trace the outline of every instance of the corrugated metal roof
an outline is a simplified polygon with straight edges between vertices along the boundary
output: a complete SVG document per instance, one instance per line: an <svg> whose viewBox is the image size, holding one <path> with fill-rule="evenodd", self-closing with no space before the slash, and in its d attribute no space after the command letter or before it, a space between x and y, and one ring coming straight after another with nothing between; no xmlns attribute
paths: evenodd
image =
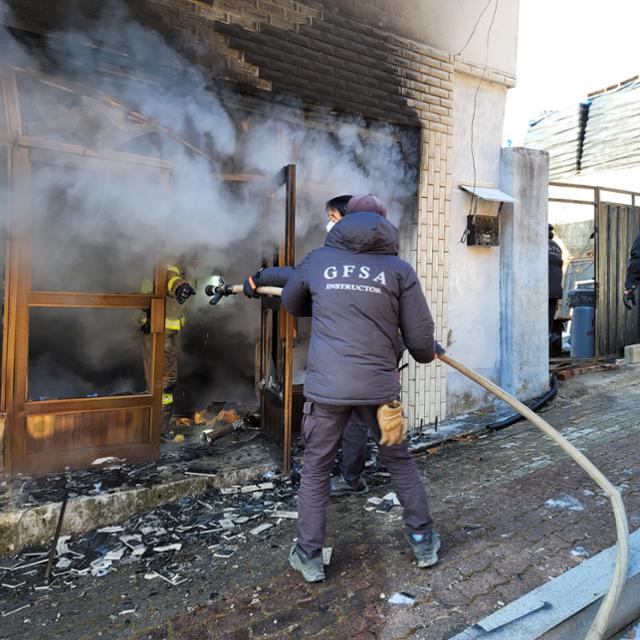
<svg viewBox="0 0 640 640"><path fill-rule="evenodd" d="M640 80L636 79L618 88L594 95L588 102L553 113L530 125L525 140L525 146L549 151L550 156L550 179L559 179L582 173L593 172L597 170L627 168L640 165Z"/></svg>
<svg viewBox="0 0 640 640"><path fill-rule="evenodd" d="M592 101L585 136L581 164L582 171L593 171L597 169L607 169L626 168L640 164L640 82L636 81L624 87L595 97Z"/></svg>
<svg viewBox="0 0 640 640"><path fill-rule="evenodd" d="M574 175L580 170L580 161L581 139L585 116L585 106L578 104L564 110L555 112L532 124L528 129L525 141L526 146L547 151L549 155L549 177L554 180Z"/></svg>

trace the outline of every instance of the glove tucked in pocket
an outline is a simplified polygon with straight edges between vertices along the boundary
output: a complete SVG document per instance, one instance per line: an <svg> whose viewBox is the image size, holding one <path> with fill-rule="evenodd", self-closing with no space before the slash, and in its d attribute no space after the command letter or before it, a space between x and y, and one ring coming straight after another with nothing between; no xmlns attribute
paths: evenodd
<svg viewBox="0 0 640 640"><path fill-rule="evenodd" d="M377 419L381 433L380 445L391 446L398 444L404 441L406 437L407 427L407 423L402 411L402 403L398 401L393 401L379 406L377 410Z"/></svg>

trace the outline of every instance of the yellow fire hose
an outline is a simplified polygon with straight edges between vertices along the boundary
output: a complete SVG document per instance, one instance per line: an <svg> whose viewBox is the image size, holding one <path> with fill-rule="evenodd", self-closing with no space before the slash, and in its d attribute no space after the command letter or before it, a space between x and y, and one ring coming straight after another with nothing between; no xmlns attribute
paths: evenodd
<svg viewBox="0 0 640 640"><path fill-rule="evenodd" d="M616 560L612 578L608 591L584 640L602 640L607 630L608 622L620 598L626 579L629 553L628 524L622 499L620 493L588 458L583 454L555 429L523 403L487 379L443 353L437 356L439 360L453 368L511 406L550 438L586 472L600 487L610 499L615 518L617 537ZM280 296L283 289L277 287L257 287L257 294ZM227 285L227 295L240 293L244 290L242 285Z"/></svg>
<svg viewBox="0 0 640 640"><path fill-rule="evenodd" d="M487 379L454 360L445 354L440 354L438 358L510 405L555 442L597 483L610 499L615 518L617 538L616 560L613 575L608 591L584 640L601 640L606 632L609 619L618 602L626 580L629 553L628 524L622 499L620 493L598 469L574 446L548 423L521 402Z"/></svg>
<svg viewBox="0 0 640 640"><path fill-rule="evenodd" d="M280 296L283 288L271 286L261 286L256 288L256 293L260 295ZM243 292L243 285L232 285L231 288L232 294L239 294Z"/></svg>

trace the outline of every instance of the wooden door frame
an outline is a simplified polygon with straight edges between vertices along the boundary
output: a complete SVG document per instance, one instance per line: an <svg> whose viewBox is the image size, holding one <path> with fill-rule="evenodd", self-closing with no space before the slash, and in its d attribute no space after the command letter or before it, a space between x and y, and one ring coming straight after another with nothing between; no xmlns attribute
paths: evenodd
<svg viewBox="0 0 640 640"><path fill-rule="evenodd" d="M5 293L3 317L3 339L0 396L0 417L6 415L6 430L0 429L0 472L14 473L18 468L18 457L24 445L24 424L26 416L50 412L99 411L112 408L149 406L152 412L151 447L146 450L142 447L133 455L111 447L110 454L130 460L157 457L159 453L162 378L161 374L164 356L164 306L166 286L166 265L160 261L155 270L153 293L149 295L72 292L30 291L29 238L16 227L7 232L5 259ZM31 307L106 308L151 309L153 330L152 365L153 374L149 384L149 393L132 396L81 398L26 402L28 355L28 314ZM7 218L13 222L20 221L23 216L29 217L29 181L32 163L95 169L114 172L148 171L159 172L168 182L175 167L169 161L159 158L103 149L99 150L57 140L23 135L17 72L48 81L53 80L73 91L77 90L74 84L31 70L0 63L0 101L5 117L5 127L0 133L0 151L6 154L6 173L10 196L7 205ZM266 190L275 190L287 182L294 186L294 197L286 200L294 205L291 213L295 216L295 167L292 181L286 167L278 175L276 182L269 176L254 174L212 174L210 178L235 183L264 183ZM169 130L139 114L130 111L131 117L139 119L157 131L169 136L204 158L209 156ZM83 466L76 453L71 453L65 463L75 466ZM285 335L288 357L292 357L292 329L288 329L289 339ZM292 368L291 363L285 370L290 381ZM289 392L287 403L291 404Z"/></svg>
<svg viewBox="0 0 640 640"><path fill-rule="evenodd" d="M20 103L15 69L2 65L0 69L0 85L6 126L7 182L9 195L7 205L7 237L5 257L5 293L3 323L2 379L0 399L0 409L6 416L3 447L3 472L13 474L18 471L37 472L50 466L51 452L26 457L25 438L27 416L146 407L150 408L150 428L148 442L123 446L109 446L109 454L134 460L155 457L159 454L162 389L162 371L164 356L164 307L166 284L166 265L160 264L155 268L153 294L116 294L73 292L31 291L31 244L28 230L31 213L30 201L32 154L39 154L37 164L69 165L81 168L93 167L110 172L153 171L168 183L170 165L165 160L111 151L100 152L53 140L39 140L23 136ZM29 329L29 309L37 307L74 308L106 308L151 309L152 341L149 388L147 393L139 395L38 401L27 401ZM87 466L78 449L59 454L57 466Z"/></svg>
<svg viewBox="0 0 640 640"><path fill-rule="evenodd" d="M4 147L6 171L5 175L7 194L4 224L5 228L4 282L2 359L0 407L4 416L4 423L2 435L0 470L5 473L9 470L11 457L9 442L9 434L11 433L14 380L16 329L15 313L16 309L16 300L19 289L15 273L9 270L9 265L17 259L14 254L19 245L12 242L9 230L9 223L12 208L16 206L14 201L19 195L13 193L10 187L16 172L20 173L21 167L14 164L16 160L23 165L25 160L24 154L15 154L10 142L23 132L15 73L4 65L0 69L0 90L2 94L2 106L5 122L5 129L3 133L6 137Z"/></svg>
<svg viewBox="0 0 640 640"><path fill-rule="evenodd" d="M291 461L293 414L292 410L293 402L293 355L295 324L295 318L282 307L283 319L284 347L283 412L283 449L282 473L288 476L291 470ZM296 204L296 165L290 164L285 167L286 206L284 256L285 266L295 266L295 226Z"/></svg>
<svg viewBox="0 0 640 640"><path fill-rule="evenodd" d="M292 436L293 426L293 353L296 324L295 318L284 309L278 300L262 297L261 313L260 380L267 381L269 373L270 351L273 346L273 338L271 334L274 328L273 323L277 322L277 359L276 366L282 377L282 390L279 398L270 390L262 388L260 392L260 402L263 425L275 416L271 405L278 404L277 419L282 419L282 429L277 439L282 448L282 456L281 469L283 474L288 475L291 470ZM296 170L296 166L291 164L284 167L274 180L275 190L285 186L285 229L284 240L273 258L263 257L262 266L295 266Z"/></svg>
<svg viewBox="0 0 640 640"><path fill-rule="evenodd" d="M37 473L65 466L85 467L99 454L99 448L77 449L55 452L55 465L51 461L54 451L26 455L26 421L30 416L141 408L150 408L150 418L148 440L137 443L104 446L105 453L134 462L159 456L160 419L162 404L162 375L164 356L164 311L166 284L166 264L159 262L154 269L154 285L152 294L60 291L31 291L31 236L29 230L31 216L30 197L32 161L30 157L31 147L25 147L18 141L13 147L13 166L16 170L11 177L11 201L9 209L9 260L7 264L8 297L5 307L7 336L5 344L7 348L6 367L2 373L7 385L7 416L5 469L10 475L16 472ZM38 401L28 400L29 334L29 313L31 308L77 308L150 310L152 337L149 389L143 394L87 398L54 399ZM110 173L140 171L139 163L107 162L101 167L99 158L93 157L95 167ZM39 160L35 166L68 164L68 157L52 155L44 163ZM163 182L169 181L167 169L152 167Z"/></svg>

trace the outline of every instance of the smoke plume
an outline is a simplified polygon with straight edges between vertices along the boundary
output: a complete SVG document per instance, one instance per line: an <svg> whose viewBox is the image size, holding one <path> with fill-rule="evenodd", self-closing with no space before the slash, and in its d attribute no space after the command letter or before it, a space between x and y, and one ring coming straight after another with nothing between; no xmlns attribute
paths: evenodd
<svg viewBox="0 0 640 640"><path fill-rule="evenodd" d="M298 166L297 221L297 259L324 241L324 201L341 193L374 193L388 204L391 220L397 224L414 213L405 204L416 192L417 143L415 133L385 124L371 124L358 117L340 117L318 109L311 112L269 102L259 112L239 109L205 72L170 46L161 34L137 20L124 4L107 2L99 15L81 16L60 24L81 24L77 29L53 29L47 38L34 43L4 29L0 37L4 58L17 66L24 135L93 148L164 159L171 164L171 173L140 164L60 166L34 159L30 188L34 245L33 288L45 290L136 292L152 272L154 257L160 252L183 263L199 294L188 304L179 398L186 410L219 399L252 400L253 396L253 354L259 338L259 304L241 298L227 300L214 310L203 295L205 281L213 273L221 273L228 281L239 281L259 267L263 253L271 254L284 235L284 195L266 188L266 181L245 183L224 181L223 174L248 173L274 176L286 163ZM30 363L33 369L31 397L139 391L144 381L140 363L140 334L135 317L112 317L100 310L87 314L52 310L32 323ZM0 20L11 23L12 8L0 3ZM60 335L77 336L78 340L61 340Z"/></svg>

